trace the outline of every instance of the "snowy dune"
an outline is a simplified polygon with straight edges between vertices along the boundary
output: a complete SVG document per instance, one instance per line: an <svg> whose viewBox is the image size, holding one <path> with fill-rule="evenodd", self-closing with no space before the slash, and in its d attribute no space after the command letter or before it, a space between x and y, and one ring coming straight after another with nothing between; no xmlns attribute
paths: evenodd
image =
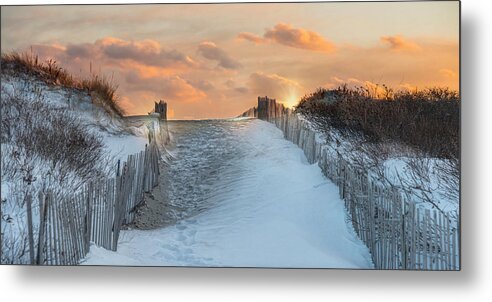
<svg viewBox="0 0 492 302"><path fill-rule="evenodd" d="M125 161L129 155L137 153L145 149L145 145L148 143L147 136L147 131L145 127L136 127L128 128L120 118L113 117L98 106L93 104L89 95L84 91L57 86L51 86L33 77L22 75L16 77L4 75L2 78L1 88L3 93L10 95L19 95L24 97L27 101L38 98L32 91L39 91L43 100L54 108L61 108L69 110L64 114L72 114L78 117L82 123L90 127L91 130L102 138L109 156ZM130 129L135 135L129 132Z"/></svg>
<svg viewBox="0 0 492 302"><path fill-rule="evenodd" d="M282 132L272 124L258 120L230 121L248 124L237 132L246 149L237 164L240 174L230 178L223 179L214 184L213 206L197 215L180 221L174 225L150 231L130 230L122 231L117 253L94 246L82 264L89 265L156 265L169 266L286 267L355 268L373 268L369 250L356 236L346 220L346 214L336 186L325 178L317 164L309 165L302 150L283 138Z"/></svg>

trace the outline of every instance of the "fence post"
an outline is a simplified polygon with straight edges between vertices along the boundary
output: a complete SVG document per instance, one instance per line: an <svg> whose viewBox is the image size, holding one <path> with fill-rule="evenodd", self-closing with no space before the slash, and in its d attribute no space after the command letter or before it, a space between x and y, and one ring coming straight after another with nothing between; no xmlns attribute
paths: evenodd
<svg viewBox="0 0 492 302"><path fill-rule="evenodd" d="M45 240L46 220L46 207L47 203L46 198L42 192L40 191L38 195L40 216L40 223L38 237L38 247L36 260L36 264L40 265L44 263L44 244Z"/></svg>
<svg viewBox="0 0 492 302"><path fill-rule="evenodd" d="M93 184L91 180L88 185L85 189L87 190L86 208L85 225L85 246L86 252L88 252L90 247L92 216L92 210L93 188Z"/></svg>
<svg viewBox="0 0 492 302"><path fill-rule="evenodd" d="M33 232L32 211L32 197L30 193L27 193L26 198L27 218L28 228L28 232L29 250L30 264L35 264L35 259L34 254L35 254L34 250L35 248L34 243Z"/></svg>
<svg viewBox="0 0 492 302"><path fill-rule="evenodd" d="M406 211L405 202L403 199L402 205L402 209L401 232L401 245L402 265L402 269L407 269L407 252L406 231L406 219L407 215Z"/></svg>

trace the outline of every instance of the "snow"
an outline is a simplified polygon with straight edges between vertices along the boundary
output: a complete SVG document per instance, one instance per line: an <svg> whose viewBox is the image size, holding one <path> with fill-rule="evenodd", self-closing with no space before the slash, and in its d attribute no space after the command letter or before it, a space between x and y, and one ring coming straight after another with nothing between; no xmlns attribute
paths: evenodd
<svg viewBox="0 0 492 302"><path fill-rule="evenodd" d="M129 155L135 154L141 151L145 150L145 147L148 142L147 138L145 136L125 135L119 135L103 134L103 141L107 149L110 153L116 160L121 159L119 160L125 161Z"/></svg>
<svg viewBox="0 0 492 302"><path fill-rule="evenodd" d="M436 167L444 164L445 159L429 158L421 158L420 160L429 167L429 173L426 178L419 178L422 182L424 190L413 188L409 199L416 203L420 209L427 209L431 210L437 208L447 214L451 221L451 226L454 228L458 227L458 221L460 205L458 200L449 197L445 187L441 185L441 178L443 177ZM399 185L404 188L406 184L412 183L412 172L409 166L410 158L402 157L387 159L384 163L385 176L389 182ZM424 215L424 211L421 211L421 215ZM428 197L432 202L427 201Z"/></svg>
<svg viewBox="0 0 492 302"><path fill-rule="evenodd" d="M231 121L241 121L251 119L255 119L252 117L235 117L233 118L228 119Z"/></svg>
<svg viewBox="0 0 492 302"><path fill-rule="evenodd" d="M117 253L93 246L82 265L136 265L242 267L306 267L329 268L373 268L371 257L367 248L356 236L347 221L344 206L338 195L338 188L325 178L317 164L309 165L301 149L283 138L283 133L272 124L263 121L250 119L230 122L245 123L235 134L239 136L247 149L237 165L241 174L231 179L223 179L214 185L213 207L168 227L148 231L138 230L122 230Z"/></svg>

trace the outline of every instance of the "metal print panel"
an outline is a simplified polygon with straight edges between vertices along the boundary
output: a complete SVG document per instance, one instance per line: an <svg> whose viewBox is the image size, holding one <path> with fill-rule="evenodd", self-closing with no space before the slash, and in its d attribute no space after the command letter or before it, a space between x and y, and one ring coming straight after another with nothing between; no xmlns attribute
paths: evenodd
<svg viewBox="0 0 492 302"><path fill-rule="evenodd" d="M460 270L460 58L459 53L460 3L455 1L415 2L215 3L203 4L1 6L1 264L309 268L419 270Z"/></svg>

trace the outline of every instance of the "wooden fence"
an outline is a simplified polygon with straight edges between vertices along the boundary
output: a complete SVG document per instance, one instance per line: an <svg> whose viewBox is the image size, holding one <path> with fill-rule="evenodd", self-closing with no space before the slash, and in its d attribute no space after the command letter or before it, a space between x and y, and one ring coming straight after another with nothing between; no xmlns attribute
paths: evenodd
<svg viewBox="0 0 492 302"><path fill-rule="evenodd" d="M376 269L441 270L460 270L459 223L436 209L426 209L409 200L394 187L387 187L375 181L364 171L354 168L342 158L329 152L325 144L316 139L316 133L309 127L308 123L286 108L276 113L276 118L268 120L282 130L286 138L302 148L308 160L312 164L317 162L324 174L338 186L340 195L343 200L353 227L358 236L368 246Z"/></svg>
<svg viewBox="0 0 492 302"><path fill-rule="evenodd" d="M159 150L154 139L145 150L137 154L128 156L127 161L118 166L116 176L110 179L92 181L85 185L78 194L57 197L51 192L39 193L37 197L39 204L39 228L33 232L31 204L35 199L28 196L27 201L28 230L30 263L41 265L71 265L78 264L85 256L89 252L90 242L110 250L116 251L120 232L123 225L133 222L136 208L143 200L145 192L150 192L158 183L159 167Z"/></svg>

